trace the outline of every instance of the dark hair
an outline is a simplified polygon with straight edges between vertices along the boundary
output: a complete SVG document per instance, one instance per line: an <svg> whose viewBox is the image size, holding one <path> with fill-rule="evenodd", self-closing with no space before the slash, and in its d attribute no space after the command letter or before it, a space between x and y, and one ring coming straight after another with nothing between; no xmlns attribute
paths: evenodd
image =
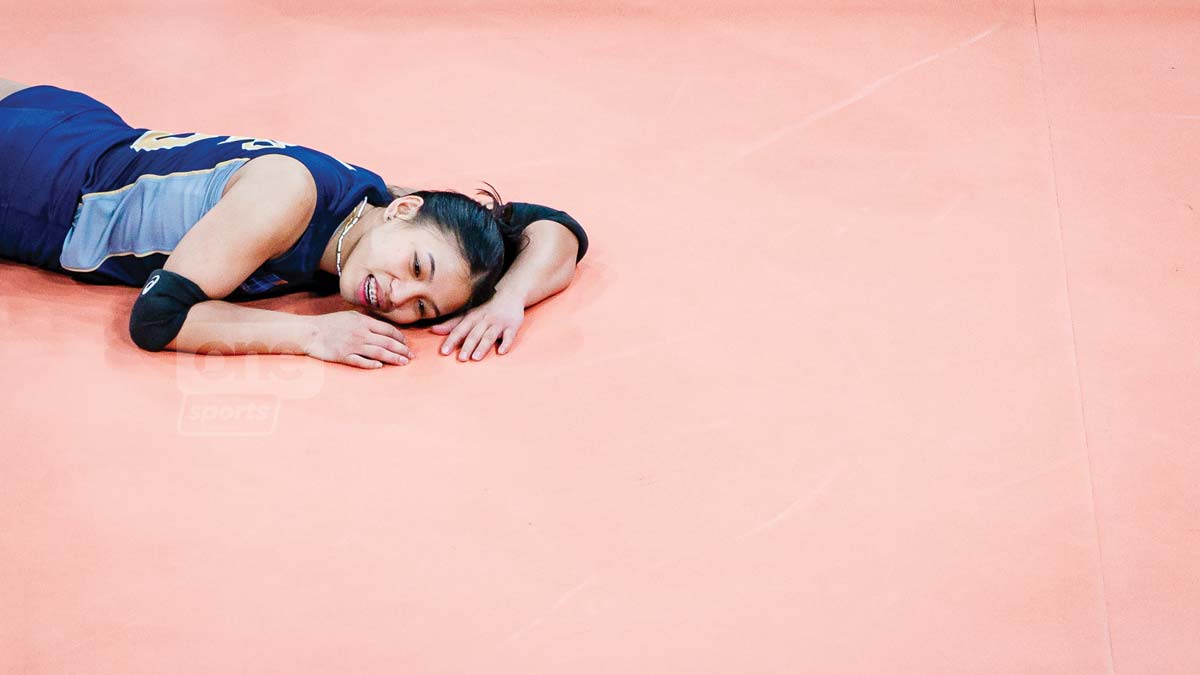
<svg viewBox="0 0 1200 675"><path fill-rule="evenodd" d="M393 199L411 195L421 197L423 203L416 215L415 223L435 228L454 237L468 266L472 288L468 302L460 312L482 304L493 298L496 286L512 259L527 244L527 237L518 229L513 227L511 220L512 205L504 203L494 187L486 183L487 187L476 192L491 201L491 207L486 207L467 195L451 190L412 190L395 186L388 186ZM436 319L440 321L459 312Z"/></svg>

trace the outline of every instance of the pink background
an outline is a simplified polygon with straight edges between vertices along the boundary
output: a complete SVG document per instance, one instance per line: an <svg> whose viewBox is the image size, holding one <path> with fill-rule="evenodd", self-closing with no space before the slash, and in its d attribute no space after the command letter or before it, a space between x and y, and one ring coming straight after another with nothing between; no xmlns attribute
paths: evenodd
<svg viewBox="0 0 1200 675"><path fill-rule="evenodd" d="M488 179L509 199L545 202L575 214L594 241L571 289L532 310L512 354L466 365L436 355L437 336L412 331L413 365L368 373L294 357L222 359L138 352L124 332L133 289L93 287L11 263L0 263L0 673L1200 673L1200 192L1200 8L1194 3L1044 1L1030 2L716 3L428 3L0 3L0 76L88 91L140 127L263 136L317 147L406 185L468 189ZM338 309L337 302L293 295L264 305L308 313Z"/></svg>

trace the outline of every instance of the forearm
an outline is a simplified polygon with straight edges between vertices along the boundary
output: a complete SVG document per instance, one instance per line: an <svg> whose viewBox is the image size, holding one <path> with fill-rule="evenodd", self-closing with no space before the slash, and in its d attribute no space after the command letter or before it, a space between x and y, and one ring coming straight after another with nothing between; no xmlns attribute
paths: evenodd
<svg viewBox="0 0 1200 675"><path fill-rule="evenodd" d="M565 227L555 221L541 220L530 224L524 231L529 240L528 244L517 256L508 270L497 285L497 294L520 299L525 307L529 307L566 288L572 280L575 270L579 243L577 238Z"/></svg>
<svg viewBox="0 0 1200 675"><path fill-rule="evenodd" d="M302 355L317 330L311 317L248 307L218 300L210 300L192 306L179 333L167 348L177 351L195 353L245 354L254 353L290 354Z"/></svg>

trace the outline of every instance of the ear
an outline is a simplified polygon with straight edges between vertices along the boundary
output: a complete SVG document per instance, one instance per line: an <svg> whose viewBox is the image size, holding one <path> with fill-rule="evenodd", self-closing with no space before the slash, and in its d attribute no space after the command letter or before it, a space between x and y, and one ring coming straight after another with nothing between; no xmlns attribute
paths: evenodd
<svg viewBox="0 0 1200 675"><path fill-rule="evenodd" d="M395 199L385 208L384 215L384 221L390 221L398 219L412 221L423 204L423 198L413 195L409 195Z"/></svg>

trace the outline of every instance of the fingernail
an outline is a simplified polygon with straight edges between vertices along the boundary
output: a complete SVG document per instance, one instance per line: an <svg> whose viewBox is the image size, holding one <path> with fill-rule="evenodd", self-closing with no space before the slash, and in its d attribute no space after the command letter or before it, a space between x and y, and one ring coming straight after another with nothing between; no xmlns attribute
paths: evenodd
<svg viewBox="0 0 1200 675"><path fill-rule="evenodd" d="M478 353L472 355L472 359L475 360L479 360L482 358L482 354Z"/></svg>

